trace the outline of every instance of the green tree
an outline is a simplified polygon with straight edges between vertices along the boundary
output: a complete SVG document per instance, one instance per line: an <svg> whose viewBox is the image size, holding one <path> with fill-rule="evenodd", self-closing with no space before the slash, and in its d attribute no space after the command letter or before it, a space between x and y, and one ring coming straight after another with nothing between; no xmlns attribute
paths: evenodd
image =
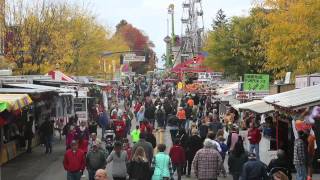
<svg viewBox="0 0 320 180"><path fill-rule="evenodd" d="M220 71L224 71L225 75L233 79L236 79L240 76L242 76L246 73L259 73L264 72L263 67L266 61L265 56L265 51L261 43L260 39L259 32L264 25L261 20L253 15L247 17L233 17L227 22L223 24L219 23L219 27L213 24L213 30L209 32L205 48L209 53L209 55L205 63L210 66L215 70ZM218 12L217 18L221 17L219 14L222 12ZM252 15L257 12L252 11ZM216 20L213 22L221 22Z"/></svg>
<svg viewBox="0 0 320 180"><path fill-rule="evenodd" d="M262 6L265 9L269 9L267 13L263 13L262 15L268 23L269 25L264 28L262 32L264 41L264 45L266 50L267 62L264 68L273 72L277 78L283 78L286 72L290 70L294 74L308 74L316 72L319 72L320 66L320 44L319 40L320 36L320 0L296 0L292 1L284 0L264 0Z"/></svg>

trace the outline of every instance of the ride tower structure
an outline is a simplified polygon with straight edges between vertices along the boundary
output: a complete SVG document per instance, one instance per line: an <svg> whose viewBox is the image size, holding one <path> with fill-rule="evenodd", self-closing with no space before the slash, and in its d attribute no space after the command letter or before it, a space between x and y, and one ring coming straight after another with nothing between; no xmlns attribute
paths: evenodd
<svg viewBox="0 0 320 180"><path fill-rule="evenodd" d="M204 14L202 6L202 0L185 0L182 5L183 11L183 12L181 20L182 25L181 29L181 40L180 57L180 61L175 61L175 64L178 64L188 59L191 59L199 54L201 50L203 45L204 25L204 20L203 16Z"/></svg>

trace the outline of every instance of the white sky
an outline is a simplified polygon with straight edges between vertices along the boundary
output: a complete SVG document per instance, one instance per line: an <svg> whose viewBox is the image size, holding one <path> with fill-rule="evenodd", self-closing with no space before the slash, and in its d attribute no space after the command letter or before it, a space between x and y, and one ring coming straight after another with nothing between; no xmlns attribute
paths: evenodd
<svg viewBox="0 0 320 180"><path fill-rule="evenodd" d="M177 35L181 35L181 25L180 21L182 14L182 4L185 0L84 0L85 3L89 4L89 9L91 9L94 14L98 16L98 20L103 24L114 29L117 24L123 19L124 19L138 28L144 31L154 43L156 47L154 49L159 59L165 52L165 44L163 39L167 34L167 11L168 5L172 3L175 4L175 30ZM204 20L205 30L209 29L213 19L220 8L223 9L228 17L235 16L242 16L247 15L250 9L252 0L202 0L204 15ZM158 65L160 66L164 63L159 62Z"/></svg>

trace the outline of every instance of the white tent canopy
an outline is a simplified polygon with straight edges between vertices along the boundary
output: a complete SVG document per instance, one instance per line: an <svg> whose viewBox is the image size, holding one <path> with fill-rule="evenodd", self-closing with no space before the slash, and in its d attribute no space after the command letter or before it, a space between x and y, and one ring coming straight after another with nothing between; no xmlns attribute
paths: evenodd
<svg viewBox="0 0 320 180"><path fill-rule="evenodd" d="M288 108L297 109L320 104L320 85L314 85L316 86L312 86L285 92L273 95L267 96L263 99L266 102L270 104L284 108Z"/></svg>
<svg viewBox="0 0 320 180"><path fill-rule="evenodd" d="M239 104L232 106L237 110L247 110L260 114L268 113L274 111L274 107L273 106L268 104L262 100L255 100L250 102Z"/></svg>

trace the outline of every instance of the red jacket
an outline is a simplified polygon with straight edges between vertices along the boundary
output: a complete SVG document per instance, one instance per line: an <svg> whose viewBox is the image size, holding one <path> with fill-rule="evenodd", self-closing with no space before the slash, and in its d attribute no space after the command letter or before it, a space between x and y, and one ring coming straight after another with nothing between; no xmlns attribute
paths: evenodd
<svg viewBox="0 0 320 180"><path fill-rule="evenodd" d="M115 133L117 137L124 137L125 135L125 130L126 126L124 121L120 120L116 120L115 122L114 120Z"/></svg>
<svg viewBox="0 0 320 180"><path fill-rule="evenodd" d="M259 143L261 139L261 133L259 129L257 128L250 128L248 132L248 139L251 145L252 144L259 144Z"/></svg>
<svg viewBox="0 0 320 180"><path fill-rule="evenodd" d="M175 145L171 147L169 155L170 155L172 163L175 164L184 164L186 161L185 152L182 146L178 145Z"/></svg>
<svg viewBox="0 0 320 180"><path fill-rule="evenodd" d="M69 172L74 172L83 171L85 168L85 156L84 152L80 149L78 149L74 154L72 150L73 149L68 149L65 154L64 157L63 166L64 164L64 169Z"/></svg>

